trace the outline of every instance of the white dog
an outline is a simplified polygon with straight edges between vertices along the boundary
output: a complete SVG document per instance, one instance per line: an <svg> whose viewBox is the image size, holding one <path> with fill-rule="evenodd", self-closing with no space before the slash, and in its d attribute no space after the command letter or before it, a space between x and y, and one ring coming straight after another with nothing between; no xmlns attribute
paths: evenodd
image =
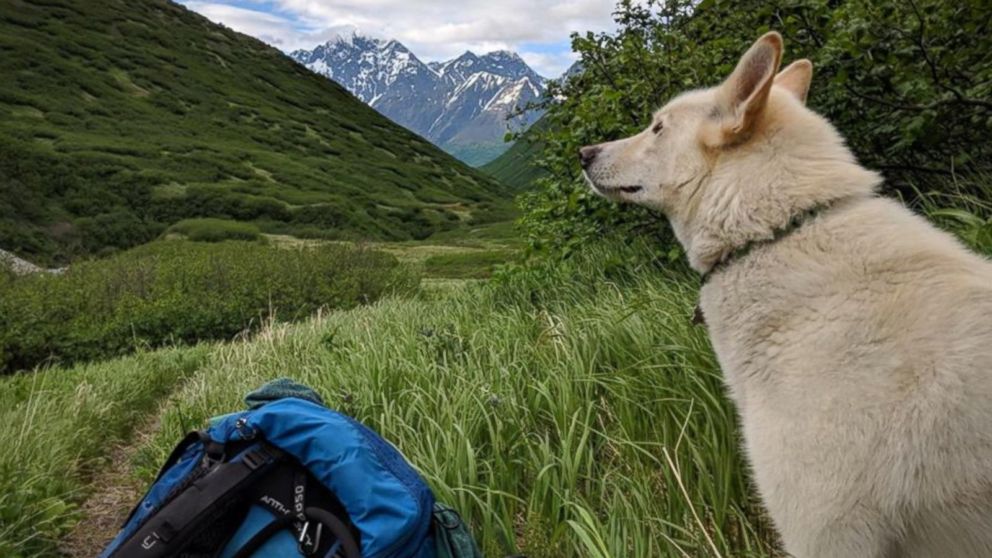
<svg viewBox="0 0 992 558"><path fill-rule="evenodd" d="M731 395L741 416L746 447L759 492L790 554L801 558L992 557L992 264L894 201L874 195L881 176L860 166L830 123L804 106L813 71L809 60L798 60L779 73L783 39L769 32L747 51L730 77L719 87L682 94L656 113L649 128L632 137L581 149L580 159L593 189L610 199L641 204L665 212L694 269L705 275L699 302Z"/></svg>

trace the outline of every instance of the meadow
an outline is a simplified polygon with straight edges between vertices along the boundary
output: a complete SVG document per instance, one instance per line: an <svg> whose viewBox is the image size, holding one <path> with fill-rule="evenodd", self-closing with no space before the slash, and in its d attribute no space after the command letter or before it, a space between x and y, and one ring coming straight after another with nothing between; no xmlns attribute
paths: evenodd
<svg viewBox="0 0 992 558"><path fill-rule="evenodd" d="M239 408L241 395L266 380L287 375L315 387L333 407L358 417L396 443L431 483L439 498L453 504L470 519L487 555L520 551L535 556L655 556L675 553L765 556L771 552L770 537L751 498L736 439L733 410L721 394L719 374L703 330L688 323L695 294L692 280L678 272L628 268L617 254L644 256L650 251L608 245L566 263L501 273L493 280L427 296L394 297L352 310L322 314L298 325L272 323L250 340L140 354L123 360L19 376L5 381L7 424L4 461L4 483L45 487L3 506L25 520L6 524L0 535L0 554L34 555L55 547L74 521L74 508L89 489L86 479L101 466L101 452L91 444L47 444L47 437L67 438L66 424L77 421L76 441L102 439L101 422L112 413L121 424L143 412L161 412L160 428L134 459L134 473L149 480L179 434L215 414ZM119 383L161 363L166 404L154 405L151 398L119 393ZM99 400L114 410L78 412ZM40 481L60 470L61 482L53 487ZM128 437L110 429L107 444Z"/></svg>
<svg viewBox="0 0 992 558"><path fill-rule="evenodd" d="M299 325L267 329L253 342L220 346L201 370L174 395L162 417L162 428L136 459L137 473L148 480L178 434L224 410L238 408L242 394L272 377L287 376L317 388L331 406L360 418L392 440L422 472L442 500L452 503L470 519L488 557L520 552L533 556L664 556L682 551L694 556L717 550L723 555L769 555L769 539L752 504L737 447L733 410L720 394L720 377L704 332L688 322L695 296L693 282L675 272L626 269L614 256L622 248L612 245L593 250L573 262L500 276L490 282L457 290L439 299L392 299L350 311L330 313Z"/></svg>
<svg viewBox="0 0 992 558"><path fill-rule="evenodd" d="M10 449L0 457L0 555L9 556L51 555L84 514L78 508L88 495L106 488L92 485L95 473L107 468L108 448L141 439L125 468L127 479L149 482L176 440L209 417L241 408L241 397L262 382L287 376L315 387L332 407L357 417L394 442L425 476L441 500L454 504L468 519L487 556L517 553L549 558L691 556L777 557L776 539L750 486L736 428L736 415L724 394L719 370L703 328L689 323L698 281L679 264L657 256L656 245L606 241L588 246L570 258L501 266L488 282L464 281L444 288L395 295L348 310L321 312L299 323L269 321L253 336L222 343L163 349L96 364L49 368L1 380L2 446ZM992 257L992 196L922 194L920 209L984 253ZM421 265L443 251L408 247Z"/></svg>

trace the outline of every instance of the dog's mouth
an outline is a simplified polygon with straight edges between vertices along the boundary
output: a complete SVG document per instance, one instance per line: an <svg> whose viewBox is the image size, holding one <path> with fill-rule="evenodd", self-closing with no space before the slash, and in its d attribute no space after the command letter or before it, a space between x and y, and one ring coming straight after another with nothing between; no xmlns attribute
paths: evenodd
<svg viewBox="0 0 992 558"><path fill-rule="evenodd" d="M583 170L583 176L591 187L600 194L606 196L621 194L635 194L644 190L643 186L637 185L619 185L615 186L611 185L604 185L596 183L588 173Z"/></svg>
<svg viewBox="0 0 992 558"><path fill-rule="evenodd" d="M608 187L608 191L609 190L619 191L627 194L631 194L639 192L644 188L640 186L633 185L631 186L626 186Z"/></svg>
<svg viewBox="0 0 992 558"><path fill-rule="evenodd" d="M643 187L635 185L619 186L605 186L592 183L593 187L600 193L607 196L611 195L615 195L619 193L628 194L635 194L643 190Z"/></svg>

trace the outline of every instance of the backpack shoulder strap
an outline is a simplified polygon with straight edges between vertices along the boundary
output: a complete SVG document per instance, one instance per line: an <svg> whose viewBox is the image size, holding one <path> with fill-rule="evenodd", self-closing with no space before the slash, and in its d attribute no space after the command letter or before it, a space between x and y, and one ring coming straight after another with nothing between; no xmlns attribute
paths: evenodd
<svg viewBox="0 0 992 558"><path fill-rule="evenodd" d="M161 479L164 474L177 463L190 447L203 439L203 432L194 431L187 434L174 448L168 457L164 465L160 468L155 480L156 482ZM122 528L131 522L145 498L145 496L137 502L121 525Z"/></svg>
<svg viewBox="0 0 992 558"><path fill-rule="evenodd" d="M187 544L203 525L203 519L222 506L230 497L235 496L260 477L273 465L282 459L282 451L263 443L246 450L238 460L217 464L212 470L185 489L135 531L133 535L112 554L112 558L163 558L175 555Z"/></svg>

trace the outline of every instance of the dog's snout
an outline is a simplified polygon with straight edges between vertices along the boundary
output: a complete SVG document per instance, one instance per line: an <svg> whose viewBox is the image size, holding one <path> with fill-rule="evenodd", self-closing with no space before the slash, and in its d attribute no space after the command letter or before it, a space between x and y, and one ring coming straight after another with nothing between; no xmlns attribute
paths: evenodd
<svg viewBox="0 0 992 558"><path fill-rule="evenodd" d="M579 151L579 157L580 163L583 169L587 169L592 163L596 157L602 150L602 148L598 146L584 146Z"/></svg>

